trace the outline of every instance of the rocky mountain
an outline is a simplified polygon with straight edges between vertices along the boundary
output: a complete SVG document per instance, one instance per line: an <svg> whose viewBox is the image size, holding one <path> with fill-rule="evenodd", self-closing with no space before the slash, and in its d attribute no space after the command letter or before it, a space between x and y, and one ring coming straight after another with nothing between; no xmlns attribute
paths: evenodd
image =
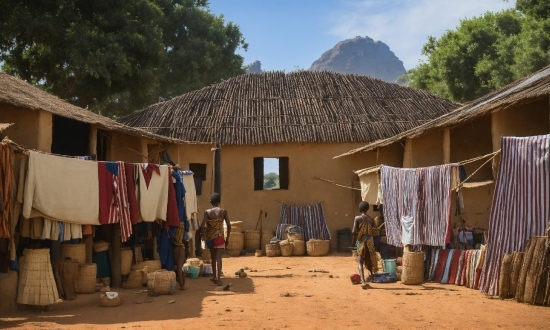
<svg viewBox="0 0 550 330"><path fill-rule="evenodd" d="M263 72L261 66L261 62L257 60L255 61L249 65L247 69L246 68L246 73L261 73Z"/></svg>
<svg viewBox="0 0 550 330"><path fill-rule="evenodd" d="M358 37L342 41L338 43L331 49L322 54L320 58L313 63L309 70L312 71L332 71L340 73L350 73L375 77L388 82L395 82L399 76L406 72L402 61L390 50L389 46L380 41L375 41L368 37Z"/></svg>

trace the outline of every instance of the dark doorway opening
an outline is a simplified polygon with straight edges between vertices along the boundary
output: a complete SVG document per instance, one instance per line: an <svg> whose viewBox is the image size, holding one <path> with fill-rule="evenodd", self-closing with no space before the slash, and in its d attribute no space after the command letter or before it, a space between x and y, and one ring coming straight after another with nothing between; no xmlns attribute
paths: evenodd
<svg viewBox="0 0 550 330"><path fill-rule="evenodd" d="M88 154L89 144L89 135L90 129L89 125L75 120L54 115L53 118L53 134L51 152L57 154L73 156L83 156Z"/></svg>

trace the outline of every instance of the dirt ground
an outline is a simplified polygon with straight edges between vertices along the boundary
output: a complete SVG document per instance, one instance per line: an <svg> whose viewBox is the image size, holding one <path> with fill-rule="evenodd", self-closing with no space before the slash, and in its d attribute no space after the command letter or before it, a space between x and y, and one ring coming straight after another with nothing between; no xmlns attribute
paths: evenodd
<svg viewBox="0 0 550 330"><path fill-rule="evenodd" d="M231 292L219 291L208 278L186 279L186 290L153 298L134 290L118 289L123 303L120 307L108 308L98 306L99 294L78 295L76 300L61 302L52 306L51 312L44 312L30 308L0 318L0 328L105 329L184 329L212 329L216 328L267 329L297 328L304 329L334 329L348 327L359 327L389 329L484 329L501 328L550 329L550 308L521 304L511 300L504 301L486 296L475 290L457 286L428 283L421 286L407 286L400 283L390 284L371 284L372 289L364 290L358 285L352 285L348 276L356 271L356 265L352 257L346 254L332 254L325 257L280 257L274 258L247 256L224 259L225 284L232 283ZM248 267L248 278L238 278L231 275L241 267ZM310 269L323 269L329 273L309 272Z"/></svg>

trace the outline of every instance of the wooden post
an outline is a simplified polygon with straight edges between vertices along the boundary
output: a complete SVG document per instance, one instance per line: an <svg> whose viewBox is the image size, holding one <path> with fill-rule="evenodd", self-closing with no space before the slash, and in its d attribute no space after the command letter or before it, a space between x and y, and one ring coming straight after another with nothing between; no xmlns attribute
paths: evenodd
<svg viewBox="0 0 550 330"><path fill-rule="evenodd" d="M92 254L93 242L93 238L91 234L89 235L85 235L83 236L83 240L85 244L86 254L86 263L92 263Z"/></svg>
<svg viewBox="0 0 550 330"><path fill-rule="evenodd" d="M112 242L111 241L112 248L112 252L111 271L112 275L111 282L111 286L116 287L121 287L122 282L121 279L121 249L122 245L121 240L121 230L119 224L115 224L113 229Z"/></svg>
<svg viewBox="0 0 550 330"><path fill-rule="evenodd" d="M451 163L450 158L451 150L450 131L447 127L444 131L443 146L443 164L449 164Z"/></svg>

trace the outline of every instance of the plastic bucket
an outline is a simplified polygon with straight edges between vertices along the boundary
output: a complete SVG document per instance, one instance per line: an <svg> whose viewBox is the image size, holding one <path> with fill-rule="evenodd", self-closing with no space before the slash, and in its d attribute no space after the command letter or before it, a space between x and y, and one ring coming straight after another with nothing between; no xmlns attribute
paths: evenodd
<svg viewBox="0 0 550 330"><path fill-rule="evenodd" d="M387 273L396 274L396 259L385 259L384 261L383 259L384 271Z"/></svg>
<svg viewBox="0 0 550 330"><path fill-rule="evenodd" d="M200 267L190 266L188 266L187 269L188 277L192 279L194 279L198 278L200 271Z"/></svg>

